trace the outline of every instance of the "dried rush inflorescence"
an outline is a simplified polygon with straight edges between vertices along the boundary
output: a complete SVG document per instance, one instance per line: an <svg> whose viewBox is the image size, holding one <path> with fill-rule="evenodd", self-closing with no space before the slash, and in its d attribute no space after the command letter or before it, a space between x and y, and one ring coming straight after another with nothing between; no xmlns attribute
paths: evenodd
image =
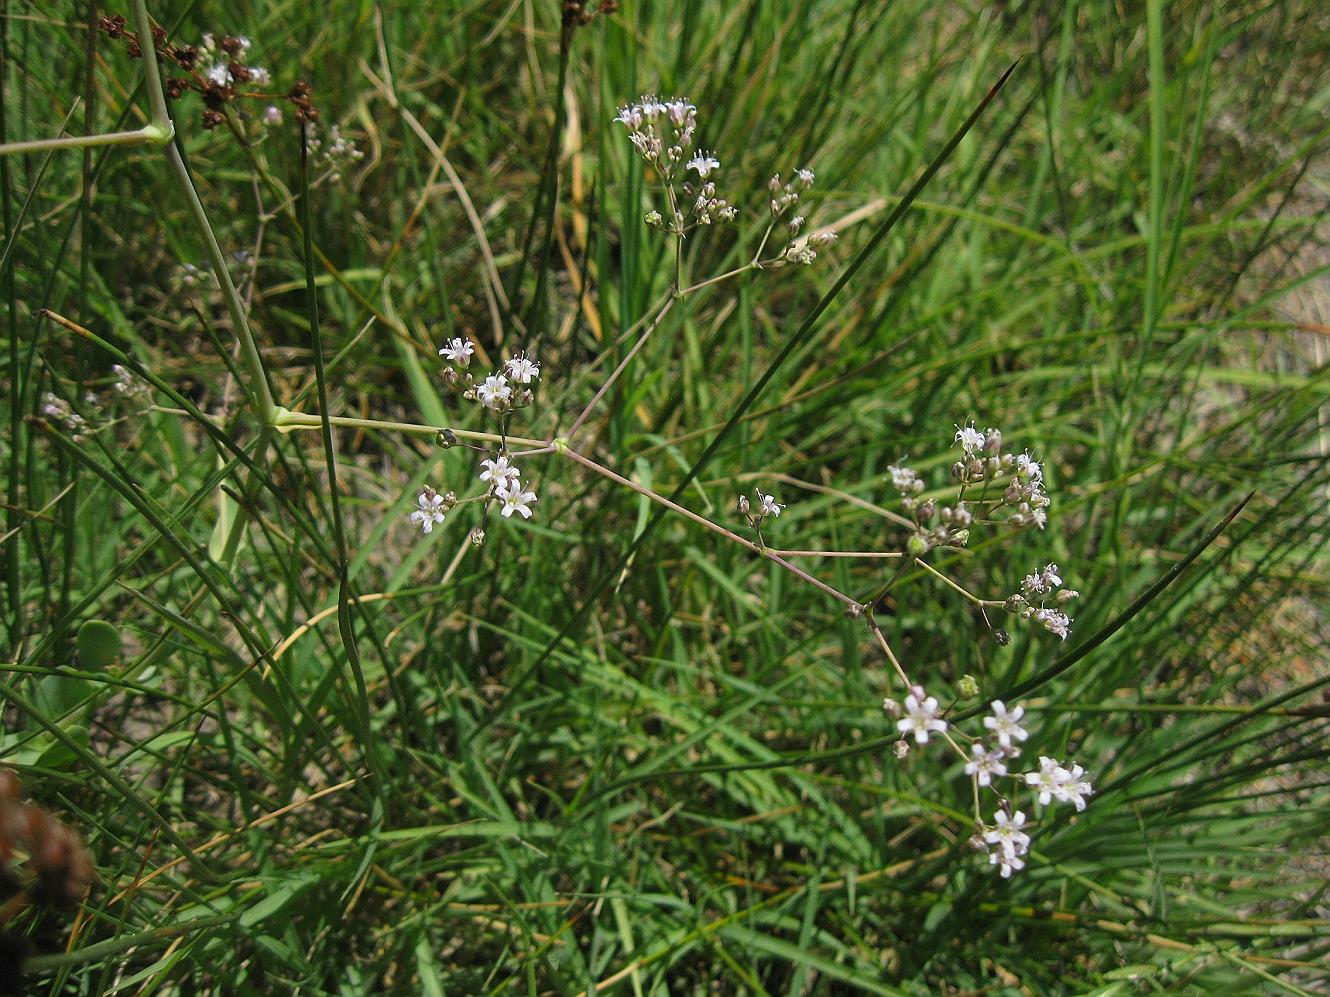
<svg viewBox="0 0 1330 997"><path fill-rule="evenodd" d="M65 910L83 900L95 876L91 857L75 832L35 804L23 801L20 781L9 769L0 769L0 993L18 993L23 958L28 948L22 938L5 930L7 923L31 906Z"/></svg>
<svg viewBox="0 0 1330 997"><path fill-rule="evenodd" d="M977 530L1042 530L1049 518L1043 466L1028 452L1004 451L1001 432L959 426L953 440L961 452L952 469L956 492L945 501L926 495L927 485L917 472L902 461L889 466L887 480L898 493L908 533L899 551L787 551L770 546L762 527L778 519L787 507L762 489L738 498L738 510L755 541L684 507L582 455L572 446L591 412L638 353L676 301L747 271L810 263L836 238L831 230L802 235L805 222L796 207L815 181L812 169L798 169L787 182L778 175L769 181L764 230L748 264L689 285L684 278L683 240L704 227L738 220L740 209L720 195L714 177L721 168L716 154L696 146L697 112L684 98L661 100L649 95L620 110L616 118L659 186L664 202L646 212L645 221L674 239L674 274L668 294L646 314L638 340L563 435L547 441L510 437L510 418L534 403L540 363L519 352L482 377L470 372L477 345L465 338L452 338L438 351L446 363L442 380L451 390L497 422L497 432L436 430L443 448L466 447L483 452L478 491L466 499L425 486L409 519L424 534L431 534L458 506L481 504L482 522L470 530L471 541L482 544L489 511L529 519L538 495L525 477L526 459L552 455L567 458L670 509L770 561L840 602L850 617L863 620L891 666L889 682L899 683L903 702L888 697L883 705L899 733L894 752L899 759L939 741L955 754L972 784L975 826L973 841L1004 878L1024 867L1030 841L1026 812L1013 802L1023 793L1034 794L1041 806L1066 802L1081 810L1093 789L1082 766L1043 755L1038 768L1022 772L1016 762L1028 737L1024 707L993 700L980 730L968 735L948 722L946 708L907 672L876 621L875 610L908 568L917 568L973 603L999 645L1011 639L988 621L990 609L1026 619L1065 640L1072 622L1063 608L1078 593L1063 586L1059 568L1051 563L1025 577L1019 592L1005 599L980 598L930 562L930 555L965 548ZM859 598L843 592L794 563L807 557L855 557L895 561L873 592ZM958 685L963 699L979 696L978 683L966 676ZM779 228L780 248L764 256ZM990 792L996 801L986 809L981 798ZM512 451L514 441L528 449Z"/></svg>
<svg viewBox="0 0 1330 997"><path fill-rule="evenodd" d="M199 120L205 129L215 128L225 121L225 108L243 99L261 101L267 105L257 121L267 125L280 124L283 118L280 105L288 103L298 119L315 122L320 114L313 105L309 85L301 80L286 91L272 91L273 76L265 67L249 63L252 41L244 35L215 36L205 32L197 45L179 45L170 40L163 28L153 27L153 41L158 57L164 64L174 64L183 73L164 80L165 95L175 101L191 91L199 94L205 107ZM103 15L99 22L100 30L111 40L124 42L131 57L142 57L142 39L128 27L124 15Z"/></svg>

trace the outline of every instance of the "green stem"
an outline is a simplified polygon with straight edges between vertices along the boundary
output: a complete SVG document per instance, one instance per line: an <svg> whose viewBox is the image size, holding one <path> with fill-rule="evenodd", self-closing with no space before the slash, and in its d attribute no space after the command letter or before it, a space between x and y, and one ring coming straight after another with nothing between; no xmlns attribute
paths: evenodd
<svg viewBox="0 0 1330 997"><path fill-rule="evenodd" d="M167 146L167 159L176 182L185 197L194 227L202 240L218 280L231 323L238 338L249 381L248 387L251 401L264 425L272 424L277 412L268 384L262 358L250 329L242 300L230 276L226 258L216 238L177 144L171 141ZM133 9L145 66L146 85L154 123L170 135L174 134L156 61L156 50L152 40L151 25L144 0L133 0Z"/></svg>
<svg viewBox="0 0 1330 997"><path fill-rule="evenodd" d="M34 957L24 961L24 972L29 973L46 973L56 970L102 959L135 949L155 946L190 932L227 925L238 918L239 914L223 914L198 918L176 925L166 926L123 937L110 939L69 952Z"/></svg>
<svg viewBox="0 0 1330 997"><path fill-rule="evenodd" d="M67 149L83 149L102 146L153 144L162 145L172 140L173 132L169 127L165 130L155 122L136 130L21 141L0 145L0 155L15 155Z"/></svg>

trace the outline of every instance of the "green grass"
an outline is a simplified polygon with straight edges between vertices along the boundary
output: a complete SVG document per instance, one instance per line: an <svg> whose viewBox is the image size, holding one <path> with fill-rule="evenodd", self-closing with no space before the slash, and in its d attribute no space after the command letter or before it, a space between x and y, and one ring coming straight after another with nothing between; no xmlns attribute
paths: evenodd
<svg viewBox="0 0 1330 997"><path fill-rule="evenodd" d="M566 459L530 458L541 497L531 522L488 516L484 547L468 544L479 506L465 505L426 538L406 522L421 483L474 495L479 453L376 427L271 434L247 402L250 371L216 284L179 281L208 251L161 149L150 144L2 157L5 410L0 763L89 844L100 879L76 917L28 908L7 923L32 946L30 993L224 993L950 993L1324 992L1327 924L1327 435L1325 199L1330 28L1313 2L974 5L838 0L641 3L563 35L555 0L404 4L176 1L149 6L182 44L206 32L247 34L279 90L307 79L323 119L357 141L366 158L303 196L298 127L203 130L197 94L173 105L182 152L222 251L257 253L232 266L276 403L306 414L493 430L442 384L438 344L465 334L493 360L527 348L542 361L541 390L510 431L541 440L566 430L629 346L618 337L670 289L671 240L642 223L655 191L613 114L645 90L689 95L740 221L687 240L684 267L694 283L742 264L757 247L771 173L811 165L819 181L800 209L818 227L855 216L813 267L748 273L681 299L592 417L582 452L741 534L734 495L760 485L789 506L763 536L780 549L903 550L887 466L905 456L942 494L956 425L972 419L1043 458L1053 503L1049 528L929 557L970 589L1000 600L1048 559L1080 593L1068 642L995 613L1013 639L1002 647L970 604L920 570L906 571L877 618L898 656L968 731L991 698L1021 699L1034 720L1022 760L1073 756L1096 776L1088 810L1042 809L1027 870L1003 881L969 848L971 785L942 749L896 760L882 696L904 694L864 623L788 572ZM151 119L139 60L89 26L85 3L4 6L3 140L141 128ZM43 395L109 397L120 356L151 379L154 401L77 441L42 416ZM893 569L880 561L800 561L843 592L871 594ZM77 638L88 619L116 626L124 653L106 667ZM963 123L1014 62L1014 72L972 128ZM960 677L974 677L982 696L959 700ZM933 162L940 168L888 225Z"/></svg>

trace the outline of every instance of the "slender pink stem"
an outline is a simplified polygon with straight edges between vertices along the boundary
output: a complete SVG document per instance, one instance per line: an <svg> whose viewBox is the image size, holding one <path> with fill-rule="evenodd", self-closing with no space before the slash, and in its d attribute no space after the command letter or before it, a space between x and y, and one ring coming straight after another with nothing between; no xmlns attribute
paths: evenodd
<svg viewBox="0 0 1330 997"><path fill-rule="evenodd" d="M637 342L609 376L568 430L564 437L571 439L579 430L596 406L604 397L619 377L644 346L652 334L672 307L676 299L672 295L664 304L642 333Z"/></svg>
<svg viewBox="0 0 1330 997"><path fill-rule="evenodd" d="M857 610L861 607L854 599L791 563L770 549L760 546L653 491L570 449L561 449L560 454L617 483L654 501L696 523L728 539L755 554L768 559L847 606Z"/></svg>

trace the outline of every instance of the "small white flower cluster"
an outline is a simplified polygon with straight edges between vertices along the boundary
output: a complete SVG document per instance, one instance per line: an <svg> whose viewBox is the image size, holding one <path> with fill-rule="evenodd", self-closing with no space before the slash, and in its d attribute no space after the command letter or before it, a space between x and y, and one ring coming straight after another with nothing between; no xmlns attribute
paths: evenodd
<svg viewBox="0 0 1330 997"><path fill-rule="evenodd" d="M910 553L919 556L936 547L962 547L969 543L972 525L1004 525L1019 529L1045 526L1050 501L1043 490L1042 467L1027 454L1002 453L1002 435L996 428L980 432L971 423L957 429L955 441L964 450L964 459L955 463L951 471L961 484L956 500L952 505L939 505L937 501L921 497L926 485L913 469L900 462L888 466L891 483L900 495L902 505L914 520L915 534L910 541ZM981 485L978 495L966 500L967 491Z"/></svg>
<svg viewBox="0 0 1330 997"><path fill-rule="evenodd" d="M1078 764L1072 763L1067 767L1057 760L1047 756L1040 756L1040 770L1025 773L1023 778L1028 786L1037 793L1040 805L1048 805L1051 800L1066 803L1072 803L1078 812L1086 809L1086 797L1093 794L1093 787L1084 769Z"/></svg>
<svg viewBox="0 0 1330 997"><path fill-rule="evenodd" d="M141 402L149 400L151 395L151 386L123 365L114 364L111 369L115 377L113 388L118 396L128 402Z"/></svg>
<svg viewBox="0 0 1330 997"><path fill-rule="evenodd" d="M1051 502L1044 491L1042 466L1027 453L1002 453L1002 432L991 428L981 433L971 423L957 429L955 441L964 450L964 458L953 465L952 472L964 489L971 486L1004 483L1005 488L994 509L1005 506L1012 510L1006 518L1008 524L1016 528L1036 527L1042 529L1047 523L1047 509Z"/></svg>
<svg viewBox="0 0 1330 997"><path fill-rule="evenodd" d="M699 149L685 161L694 140L697 124L696 107L683 98L673 98L663 101L649 94L641 96L638 103L622 107L614 120L628 128L630 140L641 156L671 188L675 180L682 181L691 170L702 183L697 189L690 183L682 183L684 199L693 217L692 224L687 223L674 196L670 196L670 218L667 223L658 210L650 210L645 217L647 224L681 235L697 225L709 225L717 221L732 221L737 215L737 209L717 193L716 185L708 179L722 165L713 152Z"/></svg>
<svg viewBox="0 0 1330 997"><path fill-rule="evenodd" d="M66 400L48 392L43 397L41 410L43 415L66 431L75 442L84 442L91 427L87 419L74 410Z"/></svg>
<svg viewBox="0 0 1330 997"><path fill-rule="evenodd" d="M500 369L479 382L466 370L476 352L475 345L468 339L459 337L448 340L438 352L450 365L444 372L444 381L463 396L502 416L531 403L535 394L529 385L539 378L539 363L520 353L504 363ZM532 505L539 499L533 488L522 481L520 471L507 451L506 436L501 436L498 448L482 461L479 479L486 486L485 493L461 501L495 503L504 519L517 514L526 520L532 517ZM441 497L433 489L426 487L418 498L419 508L411 513L411 521L426 534L443 521L444 513L459 503L452 491ZM442 429L439 433L439 444L447 449L458 445L457 433ZM473 543L480 546L485 540L484 528L478 525L469 534Z"/></svg>
<svg viewBox="0 0 1330 997"><path fill-rule="evenodd" d="M1013 872L1025 868L1024 855L1028 853L1030 836L1022 830L1026 820L1024 812L1018 810L1013 813L1005 806L995 813L993 825L982 825L977 836L978 847L988 853L990 864L999 868L1003 878L1010 878Z"/></svg>
<svg viewBox="0 0 1330 997"><path fill-rule="evenodd" d="M338 125L334 124L328 129L326 149L323 140L316 136L311 123L306 141L309 153L325 176L336 178L341 177L347 169L364 158L364 152L357 147L354 141L343 136ZM265 118L277 109L271 106L265 113ZM277 121L272 123L280 123L280 111L278 111Z"/></svg>
<svg viewBox="0 0 1330 997"><path fill-rule="evenodd" d="M457 496L452 492L441 494L426 484L417 496L418 508L411 513L410 521L421 529L423 534L427 535L431 533L434 526L443 523L447 512L457 504Z"/></svg>
<svg viewBox="0 0 1330 997"><path fill-rule="evenodd" d="M531 404L534 399L534 390L528 386L539 378L539 363L520 353L505 362L499 370L478 382L465 368L469 366L475 351L474 344L464 338L452 338L438 352L452 365L445 370L444 382L461 393L465 399L479 401L484 407L502 415Z"/></svg>
<svg viewBox="0 0 1330 997"><path fill-rule="evenodd" d="M696 107L683 98L672 98L663 102L652 94L645 94L638 103L621 107L614 120L628 127L631 142L643 158L667 181L675 177L694 139L697 124ZM682 168L694 170L703 179L721 165L713 156L699 151Z"/></svg>
<svg viewBox="0 0 1330 997"><path fill-rule="evenodd" d="M756 505L745 495L740 495L737 502L739 510L747 519L750 526L756 529L767 518L779 518L785 506L777 503L774 496L755 489Z"/></svg>
<svg viewBox="0 0 1330 997"><path fill-rule="evenodd" d="M1049 563L1039 572L1028 575L1022 581L1021 592L1012 595L1005 602L1003 608L1009 613L1033 621L1064 640L1068 636L1072 619L1062 609L1045 604L1050 597L1059 606L1080 596L1076 590L1062 587L1062 581L1057 564ZM1033 604L1038 598L1038 605Z"/></svg>
<svg viewBox="0 0 1330 997"><path fill-rule="evenodd" d="M1086 771L1076 763L1065 764L1041 755L1039 770L1012 777L1007 763L1020 755L1020 745L1031 736L1023 724L1024 708L1018 705L1010 709L1000 699L990 703L990 715L983 718L988 740L973 740L963 771L980 787L991 787L1000 797L1000 806L991 825L981 823L973 843L988 854L990 863L999 868L1004 879L1024 867L1023 855L1027 853L1030 837L1023 829L1026 819L1023 811L1012 812L1007 798L993 785L996 779L1009 777L1037 794L1040 805L1047 805L1053 800L1072 803L1078 811L1086 809L1086 798L1094 792ZM909 752L908 736L912 736L917 746L927 745L932 734L947 734L948 722L941 718L937 699L917 685L911 687L903 705L889 698L883 700L883 710L894 719L902 739L895 746L895 757L904 758Z"/></svg>
<svg viewBox="0 0 1330 997"><path fill-rule="evenodd" d="M806 222L802 215L795 215L785 224L786 244L779 257L782 261L811 266L817 257L817 250L825 248L838 239L836 231L830 229L815 231L802 238L798 238ZM796 206L800 198L800 191L810 189L815 181L814 170L804 168L796 171L790 182L783 181L779 172L768 181L769 207L773 223Z"/></svg>
<svg viewBox="0 0 1330 997"><path fill-rule="evenodd" d="M501 515L505 518L510 518L515 511L525 519L531 519L530 504L537 501L537 494L522 483L518 468L512 464L507 456L499 455L494 458L481 461L483 470L478 477L489 485L489 495L499 502Z"/></svg>

